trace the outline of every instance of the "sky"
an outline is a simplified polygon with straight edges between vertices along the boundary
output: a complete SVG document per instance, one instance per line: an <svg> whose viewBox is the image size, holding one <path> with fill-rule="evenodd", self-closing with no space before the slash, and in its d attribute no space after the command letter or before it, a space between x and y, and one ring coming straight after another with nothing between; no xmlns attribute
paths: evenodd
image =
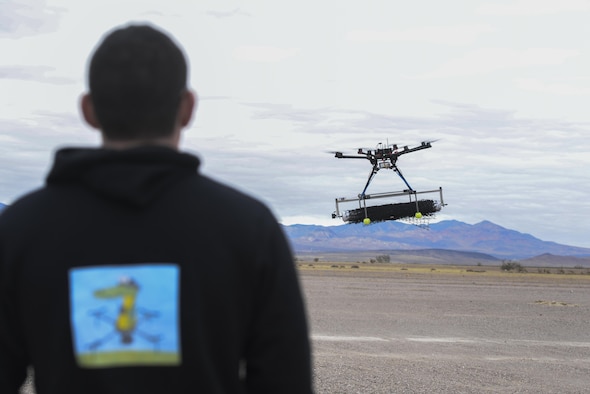
<svg viewBox="0 0 590 394"><path fill-rule="evenodd" d="M370 169L369 161L336 159L330 151L351 153L383 143L414 146L425 140L436 140L432 148L402 156L397 164L412 187L418 191L442 188L446 205L435 220L457 220L472 224L485 220L549 241L590 248L590 23L590 0L481 0L416 1L378 0L220 1L0 0L0 201L9 204L28 191L42 185L56 149L66 146L99 146L100 136L79 118L79 96L85 91L87 59L105 32L124 24L149 22L165 30L181 44L190 62L190 83L200 99L195 117L184 133L181 148L202 158L202 173L244 191L265 202L283 224L340 225L343 221L331 218L337 197L353 197L361 193ZM383 170L377 174L367 193L399 191L406 188L394 172Z"/></svg>

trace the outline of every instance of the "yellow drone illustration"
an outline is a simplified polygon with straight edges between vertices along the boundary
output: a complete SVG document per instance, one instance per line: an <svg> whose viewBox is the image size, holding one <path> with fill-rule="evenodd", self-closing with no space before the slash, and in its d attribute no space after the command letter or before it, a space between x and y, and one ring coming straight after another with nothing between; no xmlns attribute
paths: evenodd
<svg viewBox="0 0 590 394"><path fill-rule="evenodd" d="M89 349L95 350L119 334L121 344L126 345L133 343L135 333L156 346L157 346L161 339L161 335L152 335L139 330L138 326L141 321L154 318L159 316L158 311L149 311L136 307L136 299L140 288L138 283L133 278L127 277L121 277L117 285L110 287L99 289L93 292L94 297L101 299L108 299L121 298L122 300L117 316L115 318L108 316L106 308L91 311L91 315L100 321L106 322L114 327L114 330L110 332L105 336L93 342L88 345Z"/></svg>

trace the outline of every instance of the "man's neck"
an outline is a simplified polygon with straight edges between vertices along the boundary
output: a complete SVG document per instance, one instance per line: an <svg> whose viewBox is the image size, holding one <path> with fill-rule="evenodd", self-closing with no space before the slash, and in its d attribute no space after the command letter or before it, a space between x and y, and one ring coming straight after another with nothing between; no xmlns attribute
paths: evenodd
<svg viewBox="0 0 590 394"><path fill-rule="evenodd" d="M114 140L106 138L103 134L102 139L102 147L107 149L122 150L129 149L146 146L161 146L171 148L175 150L179 150L179 139L176 133L171 136L158 138L146 139L120 140Z"/></svg>

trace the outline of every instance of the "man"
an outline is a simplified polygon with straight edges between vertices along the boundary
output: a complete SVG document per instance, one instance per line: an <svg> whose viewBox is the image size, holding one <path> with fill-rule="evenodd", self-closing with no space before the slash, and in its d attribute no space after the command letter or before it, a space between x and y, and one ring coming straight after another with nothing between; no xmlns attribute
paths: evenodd
<svg viewBox="0 0 590 394"><path fill-rule="evenodd" d="M0 216L0 393L17 393L29 366L33 367L37 393L295 393L311 393L310 350L304 306L290 250L278 223L262 203L198 174L198 158L178 151L181 130L190 123L196 98L187 87L187 66L181 50L164 34L148 25L119 28L106 36L93 55L89 67L89 92L81 100L82 114L87 123L101 132L102 148L58 150L45 186L7 207Z"/></svg>

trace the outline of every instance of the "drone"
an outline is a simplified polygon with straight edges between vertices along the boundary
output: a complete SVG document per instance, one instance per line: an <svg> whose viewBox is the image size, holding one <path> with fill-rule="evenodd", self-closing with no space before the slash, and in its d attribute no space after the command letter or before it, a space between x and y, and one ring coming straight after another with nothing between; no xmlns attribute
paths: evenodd
<svg viewBox="0 0 590 394"><path fill-rule="evenodd" d="M424 191L418 191L412 188L397 165L398 158L405 154L431 148L434 141L424 141L415 147L404 146L400 147L396 144L388 144L378 143L375 149L358 148L357 154L344 154L338 151L333 152L336 158L343 159L365 159L369 161L372 167L365 185L361 193L352 198L341 197L336 199L336 211L332 214L332 218L341 217L344 222L369 224L375 222L408 218L421 219L425 216L431 216L445 205L443 201L442 188ZM367 194L367 189L377 173L383 169L392 170L399 176L407 188L402 191L371 194ZM367 200L396 197L407 196L410 201L381 205L367 205ZM341 212L340 204L358 201L359 208ZM431 199L418 199L420 194L438 193L440 197L439 201Z"/></svg>

